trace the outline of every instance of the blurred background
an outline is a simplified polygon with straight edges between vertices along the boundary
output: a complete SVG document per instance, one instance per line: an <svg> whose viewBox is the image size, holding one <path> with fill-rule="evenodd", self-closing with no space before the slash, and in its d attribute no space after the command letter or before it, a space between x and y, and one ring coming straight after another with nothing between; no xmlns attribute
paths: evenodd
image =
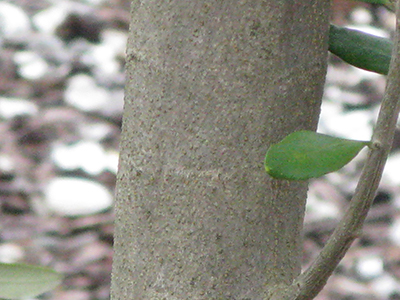
<svg viewBox="0 0 400 300"><path fill-rule="evenodd" d="M66 276L61 286L35 299L109 300L112 251L113 218L112 207L118 160L118 147L123 106L125 46L128 33L130 0L0 0L0 249L0 262L24 262L52 267ZM317 299L322 300L360 299L367 300L400 299L400 136L397 132L394 146L377 196L361 237L353 246ZM320 132L353 139L369 139L385 86L385 77L357 69L331 55L319 128ZM305 268L318 253L342 215L352 195L365 158L365 153L361 153L356 159L342 170L311 182L305 223L304 262ZM393 14L380 7L351 1L333 0L332 23L349 26L385 37L393 35L395 20Z"/></svg>

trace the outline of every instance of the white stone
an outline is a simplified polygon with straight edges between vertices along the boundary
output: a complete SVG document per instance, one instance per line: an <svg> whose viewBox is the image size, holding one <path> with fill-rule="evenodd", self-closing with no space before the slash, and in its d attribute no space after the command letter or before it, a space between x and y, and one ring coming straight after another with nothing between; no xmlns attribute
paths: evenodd
<svg viewBox="0 0 400 300"><path fill-rule="evenodd" d="M306 214L308 221L313 221L327 219L335 219L340 216L340 212L337 206L332 202L328 199L324 199L319 196L318 193L314 187L311 184L309 189L308 194L306 206Z"/></svg>
<svg viewBox="0 0 400 300"><path fill-rule="evenodd" d="M353 10L350 17L351 19L354 23L362 25L362 24L367 25L372 23L373 21L373 16L372 16L370 11L365 8L361 7L360 7Z"/></svg>
<svg viewBox="0 0 400 300"><path fill-rule="evenodd" d="M400 178L399 174L400 166L400 151L396 151L396 152L390 154L386 163L385 168L383 174L383 180L388 181L393 185L397 186L400 185Z"/></svg>
<svg viewBox="0 0 400 300"><path fill-rule="evenodd" d="M74 216L93 214L98 213L111 207L113 200L113 198L109 191L102 185L94 181L82 178L76 178L62 177L60 178L55 178L49 182L44 191L46 204L48 205L49 209L61 215Z"/></svg>
<svg viewBox="0 0 400 300"><path fill-rule="evenodd" d="M105 123L84 123L79 127L79 131L83 139L87 139L96 141L100 141L106 137L107 135L112 134L111 126Z"/></svg>
<svg viewBox="0 0 400 300"><path fill-rule="evenodd" d="M9 119L22 115L35 115L38 111L38 109L36 105L30 101L25 99L15 98L10 98L0 97L0 115L4 118Z"/></svg>
<svg viewBox="0 0 400 300"><path fill-rule="evenodd" d="M117 174L119 162L119 152L114 150L109 150L111 151L107 151L107 155L105 163L106 165L106 169L115 174Z"/></svg>
<svg viewBox="0 0 400 300"><path fill-rule="evenodd" d="M110 99L110 95L108 90L97 85L94 79L88 75L82 74L77 74L68 80L66 89L65 94L65 101L69 104L84 111L91 112L97 111L101 111L107 104Z"/></svg>
<svg viewBox="0 0 400 300"><path fill-rule="evenodd" d="M318 127L319 132L332 135L343 138L359 140L370 140L372 133L372 126L377 110L370 111L372 110L367 111L363 110L357 111L344 112L339 104L329 101L325 101L322 103L320 119Z"/></svg>
<svg viewBox="0 0 400 300"><path fill-rule="evenodd" d="M23 259L25 255L24 251L21 247L16 244L10 243L4 243L0 245L0 261L3 263L14 263L19 261Z"/></svg>
<svg viewBox="0 0 400 300"><path fill-rule="evenodd" d="M39 31L50 34L54 34L57 27L64 21L71 9L71 6L65 1L58 1L57 5L53 5L48 8L43 10L39 12L33 16L32 20L35 26Z"/></svg>
<svg viewBox="0 0 400 300"><path fill-rule="evenodd" d="M384 271L384 265L382 259L383 258L378 255L369 255L371 256L361 257L359 260L356 267L359 274L364 278L368 279L375 278L382 275Z"/></svg>
<svg viewBox="0 0 400 300"><path fill-rule="evenodd" d="M105 170L106 167L108 167L108 156L101 145L97 142L89 141L80 141L79 143L72 145L68 145L58 144L53 147L51 156L54 161L56 165L63 169L68 170L81 169L87 173L94 176L98 175Z"/></svg>
<svg viewBox="0 0 400 300"><path fill-rule="evenodd" d="M46 61L40 56L36 53L31 51L19 51L14 54L14 61L18 66L18 73L24 78L30 80L36 80L41 78L49 71L49 67Z"/></svg>
<svg viewBox="0 0 400 300"><path fill-rule="evenodd" d="M29 18L25 12L19 7L10 3L4 1L0 1L0 36L4 36L5 38L14 39L14 38L19 39L23 36L27 35L31 30Z"/></svg>
<svg viewBox="0 0 400 300"><path fill-rule="evenodd" d="M379 299L389 299L391 294L399 291L399 282L396 280L391 276L387 274L384 274L384 275L377 278L371 283L371 287L375 294L379 296Z"/></svg>
<svg viewBox="0 0 400 300"><path fill-rule="evenodd" d="M9 155L5 154L0 154L0 173L5 173L12 172L14 169L15 171L15 163L13 159Z"/></svg>

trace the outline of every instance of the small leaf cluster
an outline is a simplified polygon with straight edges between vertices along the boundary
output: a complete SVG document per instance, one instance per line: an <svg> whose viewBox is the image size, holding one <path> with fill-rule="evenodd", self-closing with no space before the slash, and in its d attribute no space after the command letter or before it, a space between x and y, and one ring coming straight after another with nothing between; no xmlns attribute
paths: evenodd
<svg viewBox="0 0 400 300"><path fill-rule="evenodd" d="M338 170L351 161L359 152L364 147L370 145L370 142L343 139L310 131L299 131L288 135L283 140L269 148L265 157L264 164L266 172L272 177L277 179L298 180L304 180L321 176ZM348 63L356 67L369 71L385 75L388 74L391 57L393 42L389 39L368 34L364 32L352 29L341 27L331 24L329 31L329 51ZM390 0L362 0L365 2L382 5L394 11L394 3Z"/></svg>

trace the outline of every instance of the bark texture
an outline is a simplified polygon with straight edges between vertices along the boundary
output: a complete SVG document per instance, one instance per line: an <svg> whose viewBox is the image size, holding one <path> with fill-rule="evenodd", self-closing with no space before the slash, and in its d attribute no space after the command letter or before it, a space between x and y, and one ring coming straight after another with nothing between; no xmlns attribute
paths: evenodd
<svg viewBox="0 0 400 300"><path fill-rule="evenodd" d="M264 171L263 159L268 146L293 131L316 128L326 69L329 0L237 1L178 0L172 1L133 1L131 26L127 52L127 82L116 205L115 255L113 268L112 299L245 299L250 300L262 299L274 285L289 284L300 273L301 253L301 231L308 183L272 180Z"/></svg>

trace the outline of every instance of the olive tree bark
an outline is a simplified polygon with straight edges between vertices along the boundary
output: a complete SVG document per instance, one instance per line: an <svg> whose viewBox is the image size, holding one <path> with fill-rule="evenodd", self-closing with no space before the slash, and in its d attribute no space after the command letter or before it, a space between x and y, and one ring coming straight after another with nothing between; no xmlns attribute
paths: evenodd
<svg viewBox="0 0 400 300"><path fill-rule="evenodd" d="M263 159L268 146L294 130L316 129L326 70L329 0L240 1L182 0L169 1L135 0L132 4L130 36L127 49L127 79L120 162L117 186L115 248L112 283L112 299L264 299L278 286L291 284L300 271L302 249L301 234L308 182L273 180L264 172Z"/></svg>

